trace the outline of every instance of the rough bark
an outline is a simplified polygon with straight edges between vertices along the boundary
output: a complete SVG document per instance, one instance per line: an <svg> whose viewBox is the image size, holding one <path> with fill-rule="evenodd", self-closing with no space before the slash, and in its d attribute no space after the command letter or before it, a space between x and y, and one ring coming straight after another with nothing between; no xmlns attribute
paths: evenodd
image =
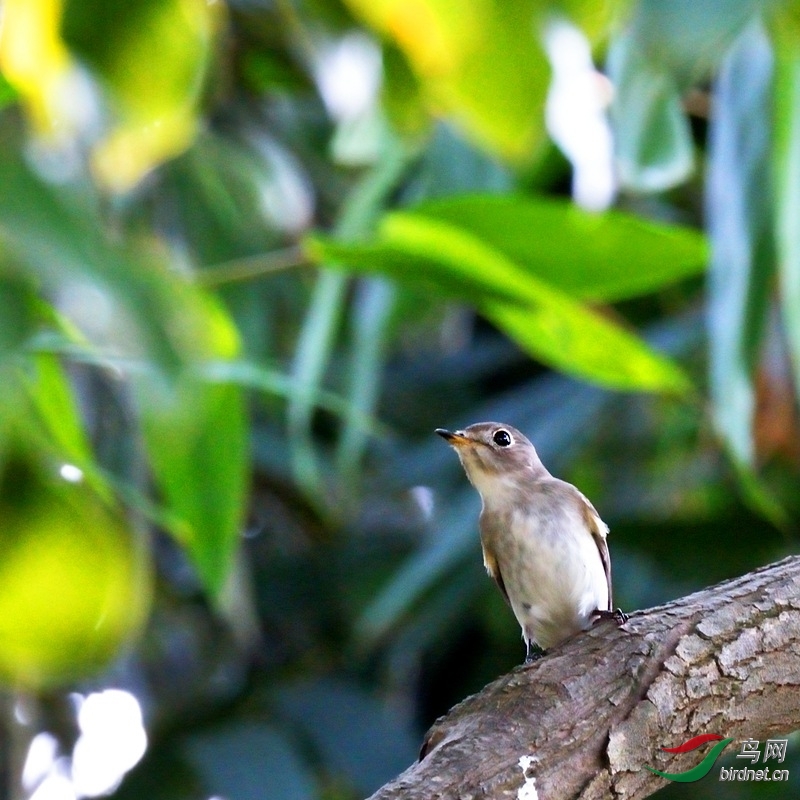
<svg viewBox="0 0 800 800"><path fill-rule="evenodd" d="M681 772L695 765L705 750L676 755L660 752L660 747L675 747L694 735L712 732L738 740L782 736L800 727L800 557L793 557L657 608L634 613L621 628L607 621L561 645L532 666L517 668L459 704L435 723L424 739L421 760L375 793L370 800L413 800L503 798L550 800L648 797L667 781L644 768L646 764L667 772Z"/></svg>

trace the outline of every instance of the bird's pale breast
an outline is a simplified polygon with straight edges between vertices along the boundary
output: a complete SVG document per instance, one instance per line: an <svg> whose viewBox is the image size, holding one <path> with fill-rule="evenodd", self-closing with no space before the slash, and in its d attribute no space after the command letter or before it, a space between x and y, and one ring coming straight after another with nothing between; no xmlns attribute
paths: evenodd
<svg viewBox="0 0 800 800"><path fill-rule="evenodd" d="M526 638L534 639L544 650L588 627L594 610L608 608L608 589L605 573L596 544L576 504L564 503L561 492L531 492L524 503L505 505L503 511L495 511L490 507L485 507L481 525L484 545L496 558L513 610Z"/></svg>

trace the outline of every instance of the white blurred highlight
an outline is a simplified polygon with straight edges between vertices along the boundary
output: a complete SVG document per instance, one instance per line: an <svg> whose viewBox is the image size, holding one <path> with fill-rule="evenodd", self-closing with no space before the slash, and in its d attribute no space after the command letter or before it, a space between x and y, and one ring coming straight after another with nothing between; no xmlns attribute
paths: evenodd
<svg viewBox="0 0 800 800"><path fill-rule="evenodd" d="M95 284L87 281L66 281L59 291L56 301L60 311L71 320L91 339L105 341L114 339L114 329L119 323L119 316L108 293Z"/></svg>
<svg viewBox="0 0 800 800"><path fill-rule="evenodd" d="M91 694L85 698L77 694L71 696L74 701L80 735L74 747L71 758L58 755L58 740L52 734L45 732L37 734L30 743L22 775L23 790L31 793L28 800L74 800L108 794L118 787L127 772L135 766L145 753L147 742L140 705L132 694L123 690L111 689Z"/></svg>
<svg viewBox="0 0 800 800"><path fill-rule="evenodd" d="M143 723L141 708L136 698L127 691L111 689L89 695L81 704L78 714L78 723L81 733L73 751L72 766L72 780L77 794L85 798L108 793L118 786L124 776L144 755L147 745L147 738Z"/></svg>
<svg viewBox="0 0 800 800"><path fill-rule="evenodd" d="M72 784L65 770L65 766L62 764L51 772L39 785L34 793L31 794L29 800L77 800L77 795Z"/></svg>
<svg viewBox="0 0 800 800"><path fill-rule="evenodd" d="M336 130L331 143L331 155L336 162L351 166L365 166L374 162L379 156L383 125L378 106L378 95L382 78L382 59L379 45L365 34L352 32L333 42L325 42L320 45L314 69L317 86L330 115L336 123Z"/></svg>
<svg viewBox="0 0 800 800"><path fill-rule="evenodd" d="M313 217L314 209L313 190L306 179L301 167L289 153L264 137L253 142L270 166L270 179L259 186L260 199L262 210L275 227L292 234L298 234L310 225Z"/></svg>
<svg viewBox="0 0 800 800"><path fill-rule="evenodd" d="M605 113L611 97L611 86L607 78L595 69L588 40L580 30L570 23L559 19L547 24L544 37L545 46L552 68L552 80L546 104L546 124L551 137L573 165L573 197L576 203L590 210L603 210L613 202L617 187L614 169L612 133Z"/></svg>
<svg viewBox="0 0 800 800"><path fill-rule="evenodd" d="M52 770L56 762L58 754L58 741L51 733L43 732L38 734L31 740L22 773L22 786L26 791L30 791L41 783Z"/></svg>
<svg viewBox="0 0 800 800"><path fill-rule="evenodd" d="M420 485L412 487L409 491L412 499L422 515L423 519L430 520L432 517L434 509L434 494L431 488L427 486Z"/></svg>
<svg viewBox="0 0 800 800"><path fill-rule="evenodd" d="M319 91L330 114L339 122L352 121L367 112L375 102L381 81L381 56L379 47L373 40L361 33L350 33L333 43L327 44L320 49L320 55L314 71Z"/></svg>
<svg viewBox="0 0 800 800"><path fill-rule="evenodd" d="M84 474L80 468L72 464L62 464L59 470L59 473L62 478L68 482L73 483L79 483L83 480Z"/></svg>

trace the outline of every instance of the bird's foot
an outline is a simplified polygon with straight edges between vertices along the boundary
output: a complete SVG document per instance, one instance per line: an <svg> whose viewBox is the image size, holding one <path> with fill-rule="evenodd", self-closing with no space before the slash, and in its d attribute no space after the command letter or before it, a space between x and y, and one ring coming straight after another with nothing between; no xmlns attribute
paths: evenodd
<svg viewBox="0 0 800 800"><path fill-rule="evenodd" d="M524 663L525 666L532 664L546 655L546 651L527 639L526 641L526 657Z"/></svg>
<svg viewBox="0 0 800 800"><path fill-rule="evenodd" d="M624 624L629 618L629 616L619 608L612 610L603 610L597 609L591 613L593 623L605 620L613 620L619 625Z"/></svg>

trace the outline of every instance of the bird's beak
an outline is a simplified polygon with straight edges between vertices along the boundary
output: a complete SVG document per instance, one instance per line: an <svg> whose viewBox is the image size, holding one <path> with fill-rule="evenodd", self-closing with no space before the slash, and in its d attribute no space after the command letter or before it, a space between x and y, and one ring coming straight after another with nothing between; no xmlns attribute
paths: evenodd
<svg viewBox="0 0 800 800"><path fill-rule="evenodd" d="M451 446L461 446L471 444L471 440L460 432L452 432L446 429L438 428L434 431L447 441Z"/></svg>

